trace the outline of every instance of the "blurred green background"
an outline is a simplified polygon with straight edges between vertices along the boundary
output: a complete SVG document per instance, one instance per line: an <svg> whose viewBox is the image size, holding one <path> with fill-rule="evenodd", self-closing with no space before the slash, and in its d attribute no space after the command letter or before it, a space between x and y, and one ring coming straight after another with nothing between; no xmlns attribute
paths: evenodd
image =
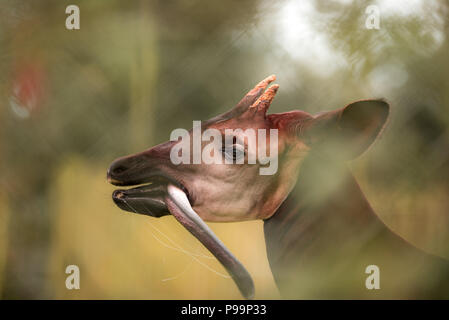
<svg viewBox="0 0 449 320"><path fill-rule="evenodd" d="M111 161L117 157L142 150L167 139L174 128L190 128L193 120L205 119L229 109L255 84L269 74L276 74L281 88L270 110L276 112L301 109L312 113L337 108L357 99L384 97L392 104L392 116L384 134L369 152L350 165L375 210L389 227L422 249L449 258L449 6L448 0L296 1L208 1L204 0L140 1L33 1L1 0L0 8L0 298L126 298L241 298L232 280L221 275L226 272L196 240L171 217L156 219L121 211L111 202L113 188L104 177ZM256 298L278 298L267 261L261 221L250 222L210 225L253 275L256 286ZM65 267L71 264L79 265L81 273L81 290L65 289ZM71 3L80 7L81 30L67 30L65 9ZM365 8L374 4L380 8L380 30L367 29Z"/></svg>

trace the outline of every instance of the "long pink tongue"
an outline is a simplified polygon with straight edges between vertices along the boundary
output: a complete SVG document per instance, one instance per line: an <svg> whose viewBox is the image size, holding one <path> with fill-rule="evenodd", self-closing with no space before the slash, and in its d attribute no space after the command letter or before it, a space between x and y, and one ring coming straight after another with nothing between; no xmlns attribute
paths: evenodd
<svg viewBox="0 0 449 320"><path fill-rule="evenodd" d="M173 185L167 185L168 194L165 200L167 206L172 215L190 232L216 257L225 268L234 280L242 295L247 299L252 299L254 296L254 286L252 278L245 268L237 259L225 246L222 242L192 208L185 193L180 189Z"/></svg>

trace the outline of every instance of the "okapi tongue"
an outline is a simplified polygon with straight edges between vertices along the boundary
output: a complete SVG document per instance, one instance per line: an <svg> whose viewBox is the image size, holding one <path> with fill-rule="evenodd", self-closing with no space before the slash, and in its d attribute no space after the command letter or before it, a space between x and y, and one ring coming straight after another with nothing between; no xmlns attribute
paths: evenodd
<svg viewBox="0 0 449 320"><path fill-rule="evenodd" d="M174 217L190 232L216 257L225 268L234 280L242 295L247 299L252 299L254 295L254 286L252 278L246 269L218 238L208 226L198 215L191 206L185 193L176 186L170 184L167 186L168 194L165 200L167 207Z"/></svg>

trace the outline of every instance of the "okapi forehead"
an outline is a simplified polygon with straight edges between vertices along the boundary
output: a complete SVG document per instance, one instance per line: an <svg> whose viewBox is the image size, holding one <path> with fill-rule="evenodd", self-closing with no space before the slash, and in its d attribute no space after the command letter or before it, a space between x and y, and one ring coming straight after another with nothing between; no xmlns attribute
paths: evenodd
<svg viewBox="0 0 449 320"><path fill-rule="evenodd" d="M240 117L240 115L233 117L228 114L224 114L203 122L203 128L214 128L219 130L230 129L234 129L238 128L244 130L248 128L256 129L277 129L279 134L286 140L283 142L294 140L298 140L303 130L315 117L306 112L298 110L289 111L289 112L266 115L265 117Z"/></svg>
<svg viewBox="0 0 449 320"><path fill-rule="evenodd" d="M255 130L260 129L266 129L275 128L271 126L271 122L267 118L255 117L244 117L240 118L238 117L236 118L232 118L212 123L208 125L208 128L214 128L219 130L232 129L238 129L245 130L250 128Z"/></svg>
<svg viewBox="0 0 449 320"><path fill-rule="evenodd" d="M211 127L215 125L219 124L237 117L239 114L236 113L238 112L232 112L235 110L231 110L225 113L214 117L210 119L206 120L202 122L202 126L205 128Z"/></svg>

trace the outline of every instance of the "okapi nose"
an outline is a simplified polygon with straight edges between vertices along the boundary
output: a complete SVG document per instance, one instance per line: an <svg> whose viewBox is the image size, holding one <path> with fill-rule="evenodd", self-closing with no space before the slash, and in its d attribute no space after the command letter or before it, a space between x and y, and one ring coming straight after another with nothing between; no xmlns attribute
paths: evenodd
<svg viewBox="0 0 449 320"><path fill-rule="evenodd" d="M111 175L118 175L123 172L127 170L127 168L123 165L120 164L114 167L110 168L110 171Z"/></svg>
<svg viewBox="0 0 449 320"><path fill-rule="evenodd" d="M107 180L112 184L119 185L123 184L128 177L127 177L129 169L132 167L133 161L130 162L127 158L121 158L116 160L112 163L108 169L107 174Z"/></svg>
<svg viewBox="0 0 449 320"><path fill-rule="evenodd" d="M119 186L126 186L139 184L149 182L148 179L158 174L158 168L164 165L171 165L170 156L170 152L173 142L169 141L169 142L161 144L145 151L119 158L112 162L107 172L107 179L109 183Z"/></svg>
<svg viewBox="0 0 449 320"><path fill-rule="evenodd" d="M107 174L107 178L108 182L113 184L119 181L114 178L122 172L126 170L126 169L127 168L122 165L115 166L113 162L109 168L108 167Z"/></svg>
<svg viewBox="0 0 449 320"><path fill-rule="evenodd" d="M114 185L121 186L134 185L142 183L148 182L148 177L152 176L154 172L154 164L148 156L147 153L140 153L120 158L119 158L112 162L107 172L107 178L108 182Z"/></svg>

